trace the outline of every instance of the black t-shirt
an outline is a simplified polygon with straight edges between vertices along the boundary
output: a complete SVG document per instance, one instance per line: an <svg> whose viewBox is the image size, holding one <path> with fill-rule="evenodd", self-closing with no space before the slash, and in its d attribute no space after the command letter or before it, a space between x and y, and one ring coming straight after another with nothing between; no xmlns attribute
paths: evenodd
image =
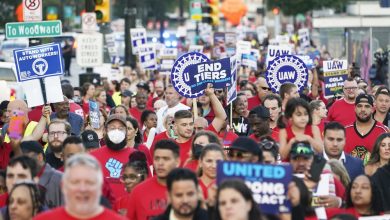
<svg viewBox="0 0 390 220"><path fill-rule="evenodd" d="M61 168L64 164L62 160L59 158L55 157L54 153L52 152L47 152L46 155L46 162L52 167L56 169L57 169Z"/></svg>

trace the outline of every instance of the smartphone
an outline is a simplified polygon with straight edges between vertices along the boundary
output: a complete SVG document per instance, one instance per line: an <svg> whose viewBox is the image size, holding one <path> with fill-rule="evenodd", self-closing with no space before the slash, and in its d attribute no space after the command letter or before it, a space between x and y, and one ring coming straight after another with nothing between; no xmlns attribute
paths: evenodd
<svg viewBox="0 0 390 220"><path fill-rule="evenodd" d="M8 136L11 138L15 139L19 139L23 137L24 127L24 123L25 115L23 111L16 110L12 112L12 115L10 119L8 130Z"/></svg>
<svg viewBox="0 0 390 220"><path fill-rule="evenodd" d="M326 159L319 155L314 155L312 164L311 165L309 172L310 176L311 176L310 179L311 180L315 182L319 182L322 171L324 167L327 162Z"/></svg>

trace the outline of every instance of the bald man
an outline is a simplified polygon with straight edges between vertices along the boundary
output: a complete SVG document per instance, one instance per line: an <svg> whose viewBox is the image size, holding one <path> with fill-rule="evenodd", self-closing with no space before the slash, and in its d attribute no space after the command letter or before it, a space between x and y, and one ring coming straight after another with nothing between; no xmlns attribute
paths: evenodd
<svg viewBox="0 0 390 220"><path fill-rule="evenodd" d="M194 129L195 133L196 133L205 129L208 125L208 121L203 117L197 117L194 121Z"/></svg>
<svg viewBox="0 0 390 220"><path fill-rule="evenodd" d="M257 95L252 97L248 99L248 110L252 110L253 108L262 104L262 101L266 95L267 95L273 92L272 91L270 87L268 85L265 78L261 76L260 76L255 83L257 91Z"/></svg>

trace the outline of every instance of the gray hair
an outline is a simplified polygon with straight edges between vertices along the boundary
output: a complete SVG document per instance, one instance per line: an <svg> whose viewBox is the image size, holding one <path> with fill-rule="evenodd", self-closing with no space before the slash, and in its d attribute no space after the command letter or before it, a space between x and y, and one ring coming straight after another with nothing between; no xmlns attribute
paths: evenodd
<svg viewBox="0 0 390 220"><path fill-rule="evenodd" d="M79 153L81 154L76 154L72 156L66 161L65 166L65 170L63 179L66 179L69 174L70 167L71 168L77 166L83 166L88 167L98 172L98 182L103 185L103 178L102 169L100 164L95 157L92 156L86 153Z"/></svg>

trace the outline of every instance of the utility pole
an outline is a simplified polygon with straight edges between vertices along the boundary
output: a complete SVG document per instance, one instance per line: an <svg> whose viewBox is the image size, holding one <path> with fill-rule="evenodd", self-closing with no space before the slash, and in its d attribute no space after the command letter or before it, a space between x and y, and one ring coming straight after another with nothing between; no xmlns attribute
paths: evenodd
<svg viewBox="0 0 390 220"><path fill-rule="evenodd" d="M134 68L136 67L136 62L135 57L132 53L132 47L130 39L130 29L136 27L136 20L137 8L135 3L134 0L127 0L127 2L124 13L125 17L125 65Z"/></svg>
<svg viewBox="0 0 390 220"><path fill-rule="evenodd" d="M94 0L85 0L85 11L88 12L93 12L95 11L95 7ZM92 74L93 72L93 68L89 67L87 68L86 69L86 74Z"/></svg>

